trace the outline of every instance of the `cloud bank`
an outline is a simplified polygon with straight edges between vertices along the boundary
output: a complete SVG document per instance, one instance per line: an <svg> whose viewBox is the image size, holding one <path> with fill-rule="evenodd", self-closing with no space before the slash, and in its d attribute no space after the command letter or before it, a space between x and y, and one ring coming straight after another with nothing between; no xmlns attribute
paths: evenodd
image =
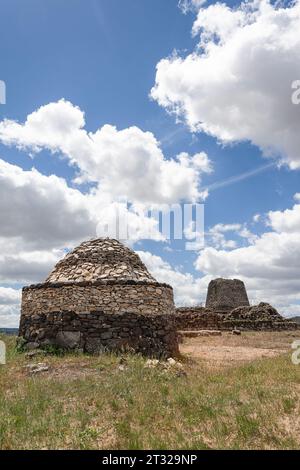
<svg viewBox="0 0 300 470"><path fill-rule="evenodd" d="M204 8L200 8L191 33L200 39L195 51L185 56L174 53L170 57L162 59L157 65L156 79L151 95L162 107L184 120L193 132L205 132L226 144L241 141L249 141L260 148L266 156L276 157L279 161L287 164L293 169L300 169L300 136L299 129L300 107L292 103L292 83L300 77L300 4L299 0L284 5L283 1L272 5L269 0L253 0L242 4L233 9L223 3L216 3Z"/></svg>

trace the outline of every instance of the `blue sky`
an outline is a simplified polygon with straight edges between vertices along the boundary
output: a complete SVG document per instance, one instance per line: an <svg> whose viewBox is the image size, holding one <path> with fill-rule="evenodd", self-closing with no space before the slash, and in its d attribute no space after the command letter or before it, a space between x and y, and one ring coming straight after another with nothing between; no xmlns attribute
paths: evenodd
<svg viewBox="0 0 300 470"><path fill-rule="evenodd" d="M172 159L183 151L193 155L205 151L213 167L213 172L201 175L201 188L216 184L205 201L205 228L206 232L218 224L241 224L258 237L275 229L264 221L269 211L284 211L293 207L295 194L299 193L299 170L292 169L288 159L280 167L276 159L282 150L276 145L271 159L263 157L263 145L255 132L249 132L249 139L234 137L230 143L221 142L217 133L200 131L192 132L185 119L187 114L176 117L149 94L156 81L156 66L163 58L169 58L174 49L182 59L196 50L200 35L192 36L191 31L197 16L195 9L184 14L178 6L178 0L74 0L68 3L57 0L4 0L1 4L0 27L0 79L5 81L7 89L7 103L0 106L0 120L8 119L24 123L28 115L46 105L64 99L79 107L85 114L85 130L93 133L106 124L116 126L118 130L136 126L144 132L151 131L160 143L165 159ZM28 147L20 149L2 140L0 147L1 159L24 170L31 170L33 166L42 175L56 175L65 179L70 188L79 188L73 181L76 170L60 151L53 155L46 145L34 159ZM196 290L202 276L215 276L214 270L201 271L194 263L200 254L184 252L182 243L171 243L172 251L166 251L164 243L142 241L135 245L139 250L159 256L174 269L180 265L184 276L191 276ZM5 276L5 272L1 279L3 288L18 289L27 276ZM236 243L235 249L249 245L249 239L240 237L236 229L233 233L223 232ZM245 177L230 184L218 184L245 173ZM79 187L83 193L93 186L88 183ZM233 274L248 278L249 275L237 269ZM256 224L252 221L256 213L262 216ZM253 286L253 297L259 297L257 286ZM7 307L5 309L5 322L10 324ZM298 305L297 286L293 304ZM239 2L227 2L228 6L239 6ZM211 98L211 108L219 105ZM203 299L203 292L199 288L199 301ZM244 108L244 114L240 120L241 125L247 113ZM52 244L51 249L61 249L59 242L56 247ZM252 272L253 279L263 279ZM228 248L213 246L217 251ZM216 3L205 2L205 8ZM16 305L12 303L3 301L3 305ZM16 322L16 309L12 314ZM274 160L274 165L264 168ZM212 242L208 236L207 247Z"/></svg>
<svg viewBox="0 0 300 470"><path fill-rule="evenodd" d="M1 78L7 85L7 105L0 107L0 117L22 121L34 110L45 104L65 98L85 111L87 129L93 131L107 122L123 129L135 124L142 129L152 131L161 142L166 156L173 156L182 151L196 152L200 150L207 151L214 164L214 173L207 178L207 185L264 165L260 151L251 145L243 144L223 149L214 139L202 134L193 139L189 131L182 125L176 125L174 118L167 115L149 96L155 77L155 68L160 59L169 55L174 49L192 51L197 41L190 36L194 14L183 15L177 6L178 0L132 0L128 1L112 0L75 0L71 2L29 0L25 3L21 0L11 0L2 2L0 38ZM285 169L274 169L232 186L214 192L206 203L211 207L206 213L207 223L246 221L257 212L285 208L297 190L298 176ZM67 178L73 177L69 167L58 160L52 161L47 153L34 161L35 167L46 174L54 173ZM29 169L33 161L24 153L10 152L6 147L0 146L3 158ZM254 201L251 196L254 186L257 195Z"/></svg>

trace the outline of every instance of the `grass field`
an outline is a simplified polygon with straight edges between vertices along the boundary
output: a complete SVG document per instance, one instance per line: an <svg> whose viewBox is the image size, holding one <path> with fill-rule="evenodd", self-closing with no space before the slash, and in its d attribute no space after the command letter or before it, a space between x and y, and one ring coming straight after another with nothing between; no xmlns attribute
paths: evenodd
<svg viewBox="0 0 300 470"><path fill-rule="evenodd" d="M290 333L265 334L261 333L248 333L238 337L197 338L183 344L183 369L175 367L166 368L162 365L152 369L144 367L146 361L143 357L104 355L98 358L82 355L48 356L29 359L14 350L15 337L2 336L8 347L7 365L0 367L0 449L245 449L300 449L300 366L293 365L288 351L294 335ZM278 350L274 356L252 359L247 355L243 361L241 348L268 350ZM221 361L214 361L214 355L222 346L232 352L237 347L238 355L237 360ZM48 365L49 371L32 376L24 366L30 363L43 362ZM201 355L203 344L211 354Z"/></svg>

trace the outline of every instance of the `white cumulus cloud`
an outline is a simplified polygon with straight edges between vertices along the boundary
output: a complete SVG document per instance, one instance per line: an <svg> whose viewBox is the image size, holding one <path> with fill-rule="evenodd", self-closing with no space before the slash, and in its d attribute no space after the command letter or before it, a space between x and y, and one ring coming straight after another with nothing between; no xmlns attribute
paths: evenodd
<svg viewBox="0 0 300 470"><path fill-rule="evenodd" d="M70 248L84 240L106 235L98 231L103 227L109 225L111 229L116 228L117 220L114 216L117 209L120 216L119 222L126 221L131 243L140 239L145 238L151 233L151 239L161 240L156 221L137 208L128 206L118 202L113 202L111 198L97 189L93 189L88 193L84 194L78 190L69 187L65 180L54 175L46 176L34 169L26 171L15 165L10 164L0 159L0 214L2 223L0 225L0 282L7 283L23 283L40 282L45 278L54 265L65 253L64 248ZM111 232L107 235L115 235Z"/></svg>
<svg viewBox="0 0 300 470"><path fill-rule="evenodd" d="M288 209L284 211L270 211L267 216L267 224L270 231L267 231L260 236L250 237L248 246L226 250L222 248L208 247L200 252L195 264L196 268L203 273L215 277L237 277L244 280L249 289L253 301L267 301L278 306L284 314L286 305L287 313L291 313L293 305L297 308L300 298L300 219L299 214L300 204L295 204L292 209Z"/></svg>
<svg viewBox="0 0 300 470"><path fill-rule="evenodd" d="M78 107L67 101L62 100L43 106L28 116L23 125L13 120L5 120L0 123L0 142L36 153L46 148L53 153L60 153L78 170L77 182L94 182L100 185L102 191L110 194L112 198L125 197L131 202L148 203L168 203L183 200L196 200L202 196L199 186L201 174L211 170L208 158L204 153L193 156L186 154L184 159L180 156L170 159L166 159L155 136L150 132L145 132L134 126L119 131L115 126L105 124L94 133L84 130L85 120L84 114Z"/></svg>

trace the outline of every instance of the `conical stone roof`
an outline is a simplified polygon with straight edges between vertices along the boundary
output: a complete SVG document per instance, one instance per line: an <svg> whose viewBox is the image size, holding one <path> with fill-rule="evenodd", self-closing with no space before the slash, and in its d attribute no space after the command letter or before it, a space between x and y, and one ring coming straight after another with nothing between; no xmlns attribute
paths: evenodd
<svg viewBox="0 0 300 470"><path fill-rule="evenodd" d="M45 281L48 283L89 282L106 281L132 281L147 282L151 283L156 281L150 274L145 266L137 254L117 240L106 238L101 238L84 242L76 248L57 264L52 272Z"/></svg>

